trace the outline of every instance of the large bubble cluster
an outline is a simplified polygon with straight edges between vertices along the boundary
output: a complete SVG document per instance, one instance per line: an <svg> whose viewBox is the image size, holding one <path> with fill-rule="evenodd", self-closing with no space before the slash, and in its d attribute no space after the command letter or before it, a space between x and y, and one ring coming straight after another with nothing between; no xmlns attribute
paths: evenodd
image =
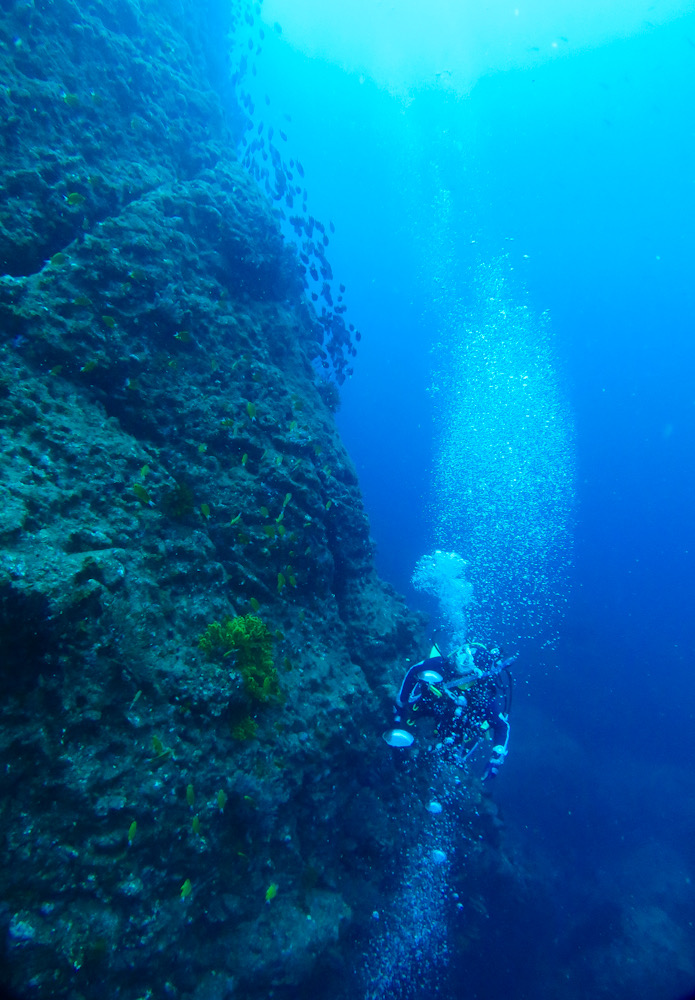
<svg viewBox="0 0 695 1000"><path fill-rule="evenodd" d="M415 589L428 593L437 599L443 625L451 635L451 641L454 646L465 644L467 636L467 610L473 598L473 588L466 576L467 563L462 557L455 553L438 550L431 554L422 556L416 565L412 580Z"/></svg>
<svg viewBox="0 0 695 1000"><path fill-rule="evenodd" d="M570 527L574 497L573 436L572 423L555 366L548 318L537 315L511 292L507 265L504 260L477 267L469 306L453 303L436 349L433 386L438 434L431 510L436 544L463 553L470 564L468 572L476 597L468 610L469 624L477 639L513 642L529 638L552 641L566 599L571 543Z"/></svg>
<svg viewBox="0 0 695 1000"><path fill-rule="evenodd" d="M431 771L430 794L414 793L407 809L422 812L423 819L418 840L398 859L399 889L389 901L388 911L373 913L374 925L361 974L361 996L366 1000L404 1000L423 995L423 990L438 994L445 985L449 958L449 939L453 920L458 924L467 919L466 905L451 886L454 863L464 863L471 844L471 831L460 810L469 795L463 773L444 750L430 747L426 754Z"/></svg>
<svg viewBox="0 0 695 1000"><path fill-rule="evenodd" d="M450 865L447 854L440 848L429 848L424 844L416 846L403 862L401 888L384 916L377 911L373 915L375 930L362 974L363 1000L405 1000L417 994L424 984L432 987L447 964L447 951L449 896L447 881Z"/></svg>
<svg viewBox="0 0 695 1000"><path fill-rule="evenodd" d="M427 772L429 781L417 783L408 801L403 803L404 815L421 817L413 844L394 860L399 881L398 889L389 897L387 909L373 912L370 940L359 975L359 996L366 1000L406 1000L426 996L460 997L460 983L450 983L452 942L479 933L481 909L485 909L478 881L484 849L481 830L492 814L478 782L471 779L483 772L480 759L462 766L460 754L444 743L433 742L422 747L413 766L421 775Z"/></svg>

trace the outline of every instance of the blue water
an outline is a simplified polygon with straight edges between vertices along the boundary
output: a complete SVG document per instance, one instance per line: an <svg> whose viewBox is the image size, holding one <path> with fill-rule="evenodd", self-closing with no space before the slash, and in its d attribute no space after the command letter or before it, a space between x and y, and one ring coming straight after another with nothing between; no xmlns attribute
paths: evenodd
<svg viewBox="0 0 695 1000"><path fill-rule="evenodd" d="M347 285L348 316L364 333L353 376L343 388L339 427L359 474L382 575L417 604L410 580L416 560L437 543L434 483L440 414L432 394L434 348L442 334L432 326L432 271L445 262L453 296L474 311L474 269L492 261L505 274L511 296L551 323L556 374L571 417L574 484L569 571L558 607L555 644L523 642L513 720L512 752L494 791L511 835L546 875L566 910L567 927L614 906L635 913L634 947L659 950L644 923L659 924L684 964L694 963L695 877L695 670L695 535L695 242L695 15L532 68L484 76L464 99L434 88L405 103L368 80L297 52L281 35L269 38L258 83L270 96L270 114L289 113L289 149L302 158L314 215L336 224L330 255L334 273ZM643 995L671 996L675 979L649 980ZM442 189L450 193L446 233L435 205ZM664 964L678 964L662 941Z"/></svg>

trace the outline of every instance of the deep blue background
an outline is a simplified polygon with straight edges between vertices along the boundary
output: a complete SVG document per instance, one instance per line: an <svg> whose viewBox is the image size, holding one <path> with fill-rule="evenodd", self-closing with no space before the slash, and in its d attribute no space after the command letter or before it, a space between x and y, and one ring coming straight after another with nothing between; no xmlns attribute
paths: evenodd
<svg viewBox="0 0 695 1000"><path fill-rule="evenodd" d="M306 169L312 212L338 228L330 250L334 273L348 285L349 316L365 334L354 378L345 388L339 426L359 473L382 573L414 602L409 580L416 559L433 545L428 508L433 439L429 351L437 335L428 324L428 262L441 250L432 235L433 201L441 184L451 192L452 265L465 301L469 265L508 254L507 265L537 313L549 310L562 382L575 419L577 487L574 563L567 614L556 651L526 649L519 665L511 754L495 790L510 827L558 878L580 907L588 876L625 897L669 906L655 888L660 873L646 872L633 859L647 846L677 870L695 876L695 612L695 113L695 16L528 71L498 73L481 80L466 100L436 92L419 94L408 107L368 83L300 55L273 38L262 75L274 112L291 111L290 139Z"/></svg>

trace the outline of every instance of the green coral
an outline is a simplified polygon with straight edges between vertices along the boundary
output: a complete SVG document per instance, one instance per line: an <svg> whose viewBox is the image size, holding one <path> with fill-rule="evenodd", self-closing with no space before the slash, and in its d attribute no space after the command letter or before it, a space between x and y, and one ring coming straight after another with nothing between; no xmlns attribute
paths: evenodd
<svg viewBox="0 0 695 1000"><path fill-rule="evenodd" d="M270 631L260 617L249 614L233 618L227 616L220 622L211 622L199 639L199 647L211 658L234 656L234 664L242 677L246 691L254 699L265 702L279 695L277 675L272 656L272 637Z"/></svg>
<svg viewBox="0 0 695 1000"><path fill-rule="evenodd" d="M258 726L256 722L249 716L246 717L233 724L231 732L233 739L240 741L245 741L255 737Z"/></svg>

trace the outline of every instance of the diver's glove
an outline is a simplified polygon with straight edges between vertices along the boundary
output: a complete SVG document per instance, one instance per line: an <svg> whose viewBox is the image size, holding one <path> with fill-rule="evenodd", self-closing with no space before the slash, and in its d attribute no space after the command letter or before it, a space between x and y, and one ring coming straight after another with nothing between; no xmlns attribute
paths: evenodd
<svg viewBox="0 0 695 1000"><path fill-rule="evenodd" d="M496 745L493 748L491 757L483 780L487 780L495 776L504 762L507 755L507 749L501 745Z"/></svg>

